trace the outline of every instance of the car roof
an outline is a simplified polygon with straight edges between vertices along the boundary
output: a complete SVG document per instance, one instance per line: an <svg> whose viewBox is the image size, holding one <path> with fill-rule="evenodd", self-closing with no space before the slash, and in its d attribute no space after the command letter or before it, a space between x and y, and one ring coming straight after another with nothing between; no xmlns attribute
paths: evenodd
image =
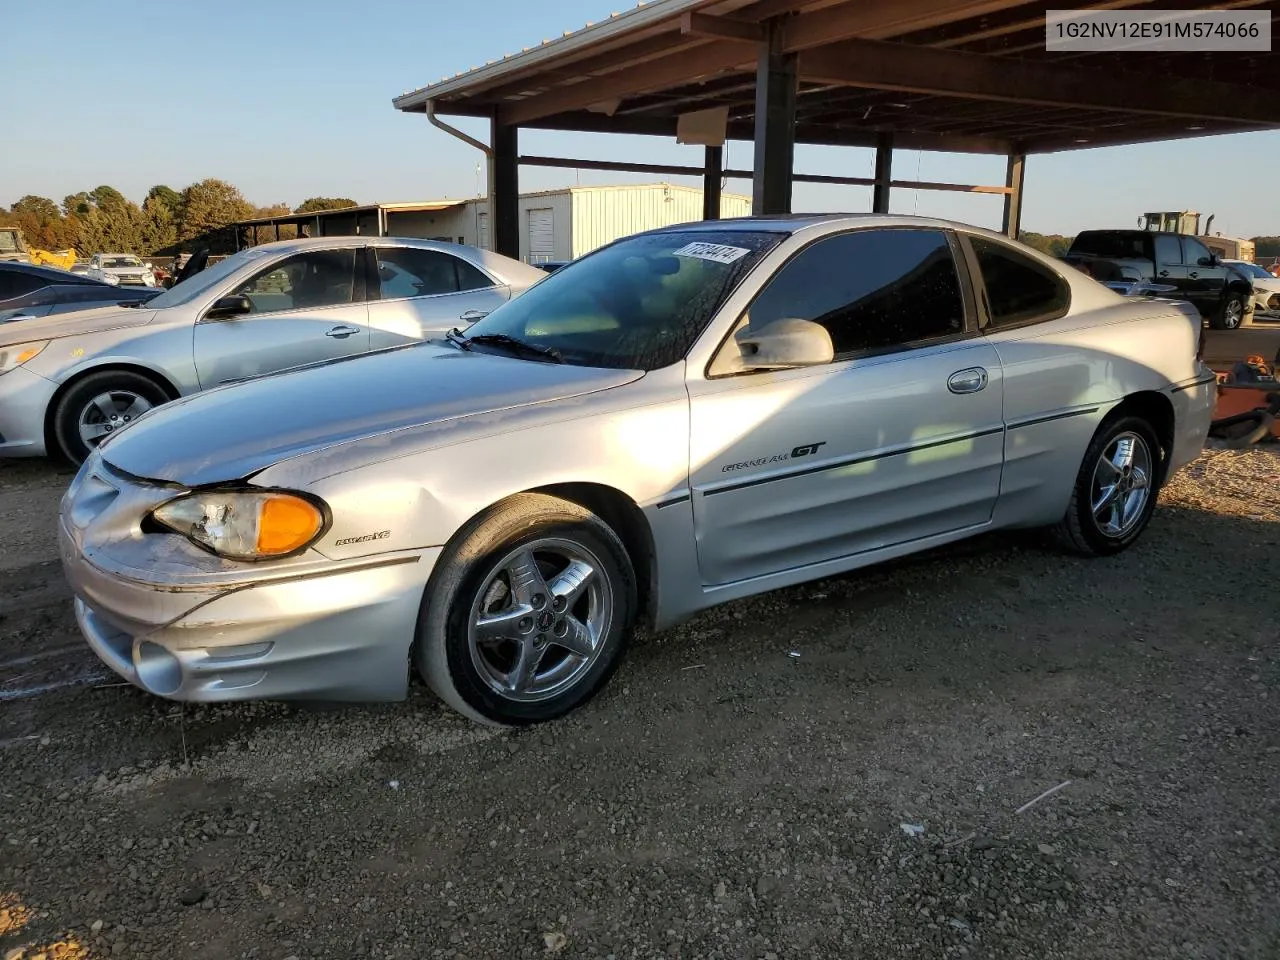
<svg viewBox="0 0 1280 960"><path fill-rule="evenodd" d="M68 278L72 278L78 283L87 283L92 284L97 282L72 274L68 271L42 265L30 264L7 261L0 261L0 271L13 272L38 277L56 282L66 282Z"/></svg>
<svg viewBox="0 0 1280 960"><path fill-rule="evenodd" d="M408 237L390 236L358 236L331 236L275 241L247 248L273 255L285 255L319 249L337 249L361 246L385 247L394 246L434 250L461 256L486 270L506 284L532 282L545 276L545 272L521 261L470 245Z"/></svg>

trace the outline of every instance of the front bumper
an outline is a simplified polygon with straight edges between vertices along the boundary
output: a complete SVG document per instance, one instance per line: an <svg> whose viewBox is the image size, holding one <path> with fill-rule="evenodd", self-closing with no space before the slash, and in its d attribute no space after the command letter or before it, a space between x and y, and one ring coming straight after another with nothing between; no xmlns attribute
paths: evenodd
<svg viewBox="0 0 1280 960"><path fill-rule="evenodd" d="M74 594L77 622L92 650L121 677L154 694L173 699L204 702L258 699L294 699L374 701L403 699L407 691L409 658L424 590L440 548L336 561L313 556L284 564L234 564L205 555L198 559L178 535L142 533L137 526L147 501L174 493L142 485L110 490L121 479L97 470L93 457L68 491L59 525L59 548L64 572Z"/></svg>
<svg viewBox="0 0 1280 960"><path fill-rule="evenodd" d="M36 457L46 455L45 426L48 407L57 389L57 384L22 367L18 367L0 376L0 457Z"/></svg>

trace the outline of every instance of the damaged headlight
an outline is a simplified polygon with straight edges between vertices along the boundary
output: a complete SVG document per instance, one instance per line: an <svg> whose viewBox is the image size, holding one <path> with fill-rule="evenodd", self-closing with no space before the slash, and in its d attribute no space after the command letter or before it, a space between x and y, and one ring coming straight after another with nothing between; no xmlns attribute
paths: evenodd
<svg viewBox="0 0 1280 960"><path fill-rule="evenodd" d="M195 544L215 554L229 559L250 561L279 558L293 554L311 545L328 527L328 512L322 502L306 495L284 491L210 490L191 493L168 502L154 510L152 516L161 525L187 537Z"/></svg>

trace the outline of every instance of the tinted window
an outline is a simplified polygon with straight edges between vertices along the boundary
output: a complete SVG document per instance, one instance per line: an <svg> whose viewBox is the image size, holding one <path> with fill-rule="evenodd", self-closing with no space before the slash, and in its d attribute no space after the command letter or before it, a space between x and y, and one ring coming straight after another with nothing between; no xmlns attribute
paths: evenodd
<svg viewBox="0 0 1280 960"><path fill-rule="evenodd" d="M749 324L753 330L780 319L806 319L823 325L830 332L836 356L890 347L964 332L964 310L957 272L946 236L940 231L904 230L863 230L824 239L805 249L778 272L747 311Z"/></svg>
<svg viewBox="0 0 1280 960"><path fill-rule="evenodd" d="M1155 239L1155 259L1160 264L1171 264L1176 265L1182 263L1182 253L1177 235L1157 235Z"/></svg>
<svg viewBox="0 0 1280 960"><path fill-rule="evenodd" d="M1210 257L1211 253L1203 243L1190 236L1182 237L1184 263L1190 265L1198 265L1201 259Z"/></svg>
<svg viewBox="0 0 1280 960"><path fill-rule="evenodd" d="M43 286L48 282L43 279L14 271L2 271L0 275L0 300L4 300L25 295Z"/></svg>
<svg viewBox="0 0 1280 960"><path fill-rule="evenodd" d="M356 250L352 249L317 251L294 255L264 270L235 290L234 294L248 297L257 313L324 307L350 303L352 298L355 258Z"/></svg>
<svg viewBox="0 0 1280 960"><path fill-rule="evenodd" d="M410 298L452 293L492 286L493 282L472 265L454 256L437 251L412 248L375 248L380 278L380 294L382 299Z"/></svg>
<svg viewBox="0 0 1280 960"><path fill-rule="evenodd" d="M1067 284L1049 270L1010 247L980 237L971 237L970 241L977 257L986 291L987 303L992 322L996 327L1061 315L1069 305L1069 289Z"/></svg>
<svg viewBox="0 0 1280 960"><path fill-rule="evenodd" d="M760 259L783 239L782 233L717 230L659 232L626 238L573 262L545 278L468 329L466 334L475 340L492 333L555 349L566 363L621 369L654 370L683 359L725 298ZM480 343L476 349L502 349Z"/></svg>
<svg viewBox="0 0 1280 960"><path fill-rule="evenodd" d="M1127 259L1142 259L1146 257L1145 235L1139 232L1107 231L1086 231L1079 234L1072 243L1069 252L1104 257Z"/></svg>

